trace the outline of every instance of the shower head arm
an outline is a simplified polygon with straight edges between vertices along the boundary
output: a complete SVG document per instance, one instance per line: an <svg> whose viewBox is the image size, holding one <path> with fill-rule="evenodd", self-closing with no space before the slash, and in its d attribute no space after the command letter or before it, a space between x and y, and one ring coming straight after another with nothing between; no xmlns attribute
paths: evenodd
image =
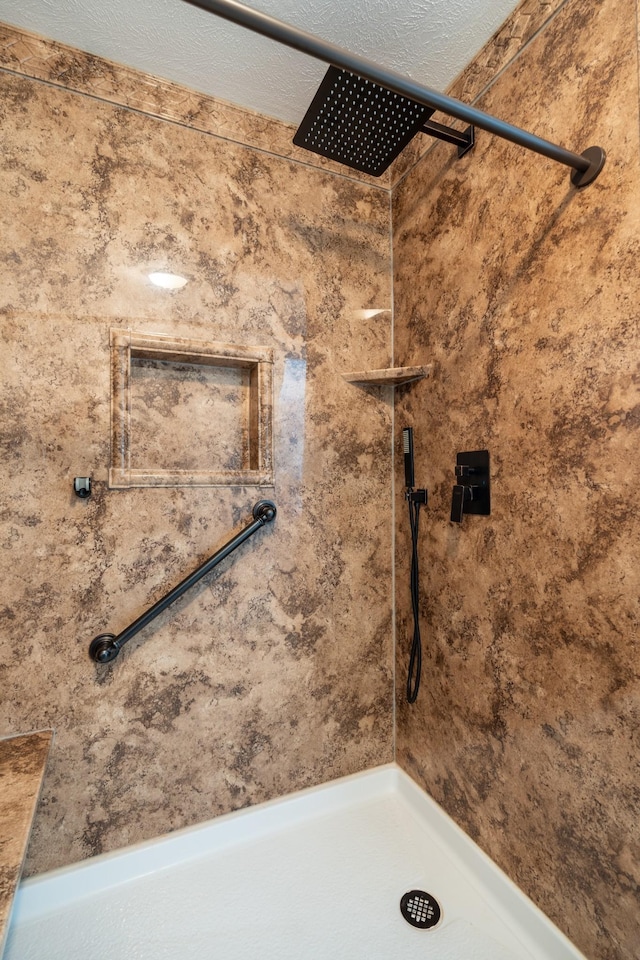
<svg viewBox="0 0 640 960"><path fill-rule="evenodd" d="M431 136L453 144L458 147L458 157L460 158L473 148L475 141L475 131L472 125L462 132L454 128L446 126L431 120L426 120L422 127L421 131Z"/></svg>
<svg viewBox="0 0 640 960"><path fill-rule="evenodd" d="M253 9L236 0L184 0L189 3L313 57L341 68L408 98L529 149L572 168L571 182L577 187L586 186L598 176L605 162L605 151L600 147L592 146L579 155L537 136L418 83L396 72L383 68L369 60L264 13Z"/></svg>

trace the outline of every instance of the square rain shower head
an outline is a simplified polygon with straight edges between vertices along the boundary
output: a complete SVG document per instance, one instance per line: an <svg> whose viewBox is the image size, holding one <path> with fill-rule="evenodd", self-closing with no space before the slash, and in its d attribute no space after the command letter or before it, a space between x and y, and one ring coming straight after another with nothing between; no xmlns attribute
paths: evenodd
<svg viewBox="0 0 640 960"><path fill-rule="evenodd" d="M380 176L416 134L422 130L434 111L430 108L349 72L330 66L293 140L294 144L373 176Z"/></svg>

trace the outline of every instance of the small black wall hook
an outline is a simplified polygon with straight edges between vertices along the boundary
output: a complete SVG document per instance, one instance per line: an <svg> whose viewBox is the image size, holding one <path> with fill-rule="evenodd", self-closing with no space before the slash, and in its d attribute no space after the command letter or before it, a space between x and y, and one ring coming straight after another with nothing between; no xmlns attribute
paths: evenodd
<svg viewBox="0 0 640 960"><path fill-rule="evenodd" d="M92 492L91 485L91 477L75 477L73 487L74 493L79 497L83 499L90 497Z"/></svg>

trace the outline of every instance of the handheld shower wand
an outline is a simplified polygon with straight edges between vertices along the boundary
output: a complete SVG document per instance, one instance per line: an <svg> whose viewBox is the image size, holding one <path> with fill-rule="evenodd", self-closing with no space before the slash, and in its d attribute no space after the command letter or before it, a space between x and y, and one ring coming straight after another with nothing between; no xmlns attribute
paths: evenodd
<svg viewBox="0 0 640 960"><path fill-rule="evenodd" d="M403 428L403 445L404 457L405 485L407 489L411 489L415 486L414 477L414 463L413 440L413 428Z"/></svg>
<svg viewBox="0 0 640 960"><path fill-rule="evenodd" d="M418 550L419 512L422 504L427 505L427 489L414 490L414 469L413 428L407 427L402 429L405 478L405 497L408 501L412 548L410 579L413 620L413 637L409 663L407 682L407 702L414 703L417 697L420 684L422 651L419 618L419 565Z"/></svg>

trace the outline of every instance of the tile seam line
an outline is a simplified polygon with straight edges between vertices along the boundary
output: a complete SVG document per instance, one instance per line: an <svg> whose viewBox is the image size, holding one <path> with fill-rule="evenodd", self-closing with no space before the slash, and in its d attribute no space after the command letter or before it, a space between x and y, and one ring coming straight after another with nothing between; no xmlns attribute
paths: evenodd
<svg viewBox="0 0 640 960"><path fill-rule="evenodd" d="M636 58L637 80L637 90L640 94L640 3L636 3L635 7L636 23ZM637 118L638 126L638 130L640 135L640 111Z"/></svg>
<svg viewBox="0 0 640 960"><path fill-rule="evenodd" d="M391 545L391 569L392 659L392 750L393 762L397 762L397 645L396 572L396 502L395 479L395 452L396 390L392 387L391 394ZM391 366L395 365L396 360L395 339L395 312L393 218L393 196L390 189L389 194L389 210L388 214L389 228L391 299Z"/></svg>
<svg viewBox="0 0 640 960"><path fill-rule="evenodd" d="M470 102L469 106L476 106L481 99L487 94L502 76L524 53L535 39L543 32L568 4L571 0L563 0L559 5L527 40L523 45L476 95ZM401 185L409 174L438 146L438 142L434 141L407 170L391 186L392 193Z"/></svg>
<svg viewBox="0 0 640 960"><path fill-rule="evenodd" d="M255 152L287 162L352 183L391 195L391 187L371 183L291 157L239 140L193 126L186 122L171 118L149 111L123 104L117 101L38 77L0 65L0 73L26 79L44 86L63 91L96 102L107 104L113 107L139 116L143 116L206 136L224 142L233 144Z"/></svg>

